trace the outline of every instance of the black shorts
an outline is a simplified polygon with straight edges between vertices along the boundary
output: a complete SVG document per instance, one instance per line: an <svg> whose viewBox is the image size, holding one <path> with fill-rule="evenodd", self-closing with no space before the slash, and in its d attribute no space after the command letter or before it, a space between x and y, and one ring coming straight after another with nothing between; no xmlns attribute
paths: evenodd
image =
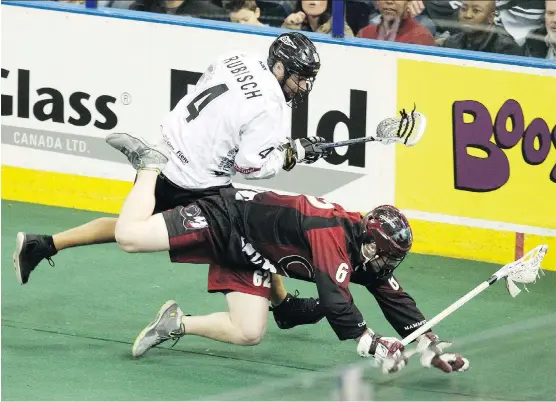
<svg viewBox="0 0 556 402"><path fill-rule="evenodd" d="M155 191L156 204L154 213L162 212L168 230L170 245L170 258L172 262L183 263L209 264L208 279L208 292L212 293L221 292L225 294L231 292L239 292L259 296L270 300L271 284L271 275L266 271L243 269L235 269L217 264L214 252L215 248L211 238L209 225L199 209L194 203L201 198L219 194L220 189L233 187L232 185L208 188L201 190L192 190L179 187L160 174L157 180Z"/></svg>
<svg viewBox="0 0 556 402"><path fill-rule="evenodd" d="M214 242L214 230L199 207L198 203L192 203L186 206L181 206L162 212L168 232L170 249L169 253L172 262L181 263L209 264L208 279L208 292L212 293L219 292L226 294L230 292L240 292L270 299L271 295L271 274L265 270L242 268L234 268L223 265L219 265Z"/></svg>
<svg viewBox="0 0 556 402"><path fill-rule="evenodd" d="M187 263L194 263L198 264L205 263L211 264L215 263L215 249L212 242L211 229L207 220L196 202L190 204L163 211L162 214L167 228L170 248L169 253L172 262Z"/></svg>
<svg viewBox="0 0 556 402"><path fill-rule="evenodd" d="M160 174L157 179L155 190L155 208L153 214L159 213L165 211L181 206L186 206L204 197L218 195L220 190L224 188L231 188L232 185L212 187L204 189L188 189L180 187L173 183L162 174Z"/></svg>

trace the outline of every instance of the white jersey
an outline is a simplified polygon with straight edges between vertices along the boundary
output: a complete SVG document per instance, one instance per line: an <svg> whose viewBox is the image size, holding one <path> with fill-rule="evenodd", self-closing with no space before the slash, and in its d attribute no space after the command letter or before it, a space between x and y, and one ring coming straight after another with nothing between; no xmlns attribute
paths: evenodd
<svg viewBox="0 0 556 402"><path fill-rule="evenodd" d="M230 184L233 175L238 172L248 179L270 178L281 170L284 162L284 155L275 148L284 143L290 134L290 113L280 85L265 62L253 56L237 52L221 58L211 65L200 79L191 93L187 94L165 118L161 127L164 145L169 148L170 160L162 173L175 184L184 188L199 189Z"/></svg>

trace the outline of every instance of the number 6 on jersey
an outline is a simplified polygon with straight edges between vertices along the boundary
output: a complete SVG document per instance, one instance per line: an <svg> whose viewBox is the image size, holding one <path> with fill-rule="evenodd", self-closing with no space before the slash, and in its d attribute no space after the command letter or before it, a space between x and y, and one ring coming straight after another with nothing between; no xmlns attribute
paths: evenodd
<svg viewBox="0 0 556 402"><path fill-rule="evenodd" d="M336 281L339 283L343 283L345 280L349 271L349 267L348 264L344 263L341 263L338 268L336 274Z"/></svg>

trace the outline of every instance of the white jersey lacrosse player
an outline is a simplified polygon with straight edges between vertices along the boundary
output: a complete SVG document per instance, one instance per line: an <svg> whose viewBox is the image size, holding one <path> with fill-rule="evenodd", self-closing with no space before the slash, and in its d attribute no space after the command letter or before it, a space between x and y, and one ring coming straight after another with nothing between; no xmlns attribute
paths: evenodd
<svg viewBox="0 0 556 402"><path fill-rule="evenodd" d="M290 109L286 103L281 86L262 59L253 55L238 52L226 55L212 64L200 79L192 92L184 96L164 120L161 128L163 141L169 150L169 161L162 174L173 183L186 189L202 189L229 185L236 172L248 179L262 179L272 177L280 171L284 164L284 154L278 150L279 145L286 143L290 132Z"/></svg>
<svg viewBox="0 0 556 402"><path fill-rule="evenodd" d="M289 106L295 107L308 96L320 67L320 59L315 46L306 36L298 32L281 34L272 42L266 59L240 52L232 53L218 59L210 65L191 93L187 94L164 119L161 126L162 135L159 146L169 157L169 162L157 179L154 213L185 205L205 196L216 195L223 188L231 186L232 176L238 173L249 179L263 179L272 177L283 169L289 172L298 162L311 163L326 155L327 151L314 146L324 140L318 137L303 138L294 141L288 138L290 131ZM21 285L27 283L31 273L44 258L53 266L51 257L61 250L72 247L115 242L115 218L107 217L94 220L76 228L53 235L40 235L21 232L17 234L15 251L13 257L16 276Z"/></svg>
<svg viewBox="0 0 556 402"><path fill-rule="evenodd" d="M289 106L295 107L305 99L311 90L320 66L320 59L315 46L307 37L297 31L280 35L271 45L266 60L240 52L232 53L220 58L210 65L191 93L187 94L162 121L159 146L169 158L156 180L154 213L176 208L180 205L187 205L203 197L219 194L222 189L230 187L234 174L240 174L249 179L263 179L272 177L283 169L289 172L298 162L313 163L331 151L318 146L324 140L318 137L310 137L293 140L287 138L290 132ZM95 244L115 242L116 218L108 217L94 220L83 225L55 235L38 235L21 232L17 234L14 266L17 278L21 284L26 284L31 273L44 258L53 266L51 257L65 248ZM286 299L292 301L279 277L272 275L272 286L253 286L253 276L240 275L238 270L213 264L209 267L208 292L224 292L231 312L245 310L237 306L257 305L248 298L255 297L270 298L275 305ZM256 333L258 329L249 328L258 320L246 320L241 317L230 317L240 334ZM301 304L308 303L307 307L295 310L311 312L315 303L314 299L297 299ZM299 323L307 322L301 316ZM397 132L397 121L393 133ZM262 284L269 282L267 277Z"/></svg>

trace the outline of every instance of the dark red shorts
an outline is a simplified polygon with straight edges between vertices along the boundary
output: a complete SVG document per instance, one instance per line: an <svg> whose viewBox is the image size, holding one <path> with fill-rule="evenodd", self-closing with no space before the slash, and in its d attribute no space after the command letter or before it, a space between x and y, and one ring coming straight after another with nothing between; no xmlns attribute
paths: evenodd
<svg viewBox="0 0 556 402"><path fill-rule="evenodd" d="M173 209L162 212L168 232L170 248L169 254L172 262L187 263L210 263L214 262L214 255L210 233L210 228L206 219L202 214L200 208L194 203L184 206L179 206Z"/></svg>
<svg viewBox="0 0 556 402"><path fill-rule="evenodd" d="M185 207L181 206L162 212L168 230L170 247L170 258L172 262L183 263L209 263L208 282L208 292L229 292L233 291L260 296L270 299L271 281L271 274L267 271L224 267L217 264L214 246L212 242L211 229L208 222L197 205L193 203Z"/></svg>
<svg viewBox="0 0 556 402"><path fill-rule="evenodd" d="M234 269L214 264L209 265L208 282L208 292L224 292L237 291L243 293L264 297L270 300L271 282L271 275L268 271L240 269Z"/></svg>

